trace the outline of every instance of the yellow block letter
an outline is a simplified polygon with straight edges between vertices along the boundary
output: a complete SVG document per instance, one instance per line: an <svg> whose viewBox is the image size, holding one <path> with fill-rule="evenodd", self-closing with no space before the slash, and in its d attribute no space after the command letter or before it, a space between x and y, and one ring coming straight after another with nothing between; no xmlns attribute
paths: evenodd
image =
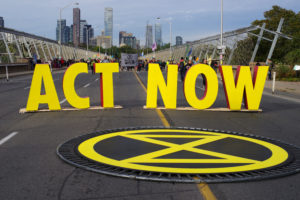
<svg viewBox="0 0 300 200"><path fill-rule="evenodd" d="M105 108L113 108L114 106L114 99L113 80L113 73L115 72L119 72L119 64L117 63L96 63L95 66L95 73L101 73L100 76L100 80L101 86L100 84L101 102L101 106Z"/></svg>
<svg viewBox="0 0 300 200"><path fill-rule="evenodd" d="M63 88L65 96L68 102L74 107L80 109L85 109L90 107L90 101L89 97L82 98L79 96L77 94L75 90L75 80L77 76L81 73L88 73L88 67L86 63L77 63L70 66L69 66L64 75L63 84Z"/></svg>
<svg viewBox="0 0 300 200"><path fill-rule="evenodd" d="M203 64L197 64L193 66L188 70L185 78L184 87L185 96L187 101L193 108L200 109L204 109L208 108L213 105L217 97L218 91L218 80L217 76L215 72L210 66ZM203 74L206 78L206 87L205 91L204 96L200 99L196 96L195 89L196 80L197 78L200 74Z"/></svg>
<svg viewBox="0 0 300 200"><path fill-rule="evenodd" d="M268 71L269 66L261 66L255 67L253 78L253 81L251 75L250 66L241 66L237 68L236 77L234 81L233 75L232 66L221 66L220 69L223 81L223 84L227 100L227 103L230 110L240 110L241 108L242 100L245 93L244 102L245 100L245 105L248 110L258 110L259 108L265 83L266 78Z"/></svg>
<svg viewBox="0 0 300 200"><path fill-rule="evenodd" d="M48 104L49 110L59 110L61 109L56 91L49 65L45 64L37 64L35 67L34 74L33 74L31 86L27 103L26 110L29 111L37 111L39 107L39 104ZM41 96L41 92L42 82L44 83L45 94Z"/></svg>
<svg viewBox="0 0 300 200"><path fill-rule="evenodd" d="M148 78L147 91L147 98L146 107L149 108L156 108L157 106L157 88L160 91L165 107L171 109L176 109L177 99L177 84L178 70L178 66L176 65L168 65L167 84L166 84L163 76L159 66L158 64L149 64Z"/></svg>

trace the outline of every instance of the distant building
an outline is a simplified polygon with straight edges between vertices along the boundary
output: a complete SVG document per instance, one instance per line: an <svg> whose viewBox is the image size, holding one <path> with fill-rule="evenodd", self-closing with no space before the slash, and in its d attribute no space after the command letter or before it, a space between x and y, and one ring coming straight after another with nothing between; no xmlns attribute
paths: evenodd
<svg viewBox="0 0 300 200"><path fill-rule="evenodd" d="M109 36L104 36L100 35L102 36L98 36L90 39L90 44L93 46L99 46L105 49L113 47L112 46L111 37Z"/></svg>
<svg viewBox="0 0 300 200"><path fill-rule="evenodd" d="M153 43L153 38L152 25L147 24L146 29L146 40L145 47L147 48L151 48Z"/></svg>
<svg viewBox="0 0 300 200"><path fill-rule="evenodd" d="M89 34L89 38L88 36L89 40L90 41L93 37L94 39L94 28L90 27L88 32Z"/></svg>
<svg viewBox="0 0 300 200"><path fill-rule="evenodd" d="M70 43L73 43L73 23L70 27L70 31L69 40Z"/></svg>
<svg viewBox="0 0 300 200"><path fill-rule="evenodd" d="M4 27L4 21L3 17L0 17L0 27Z"/></svg>
<svg viewBox="0 0 300 200"><path fill-rule="evenodd" d="M86 25L88 25L86 20L80 20L80 40L79 38L80 44L86 44Z"/></svg>
<svg viewBox="0 0 300 200"><path fill-rule="evenodd" d="M161 25L160 23L156 23L155 26L155 41L157 45L162 46L162 32Z"/></svg>
<svg viewBox="0 0 300 200"><path fill-rule="evenodd" d="M176 46L184 44L183 43L183 38L180 36L176 36Z"/></svg>
<svg viewBox="0 0 300 200"><path fill-rule="evenodd" d="M122 42L122 39L125 37L133 37L133 34L132 33L128 33L125 31L120 31L119 34L119 45L120 45L125 42Z"/></svg>
<svg viewBox="0 0 300 200"><path fill-rule="evenodd" d="M105 36L110 36L111 38L111 43L113 40L113 8L108 8L110 7L106 8L105 7L104 18L104 26Z"/></svg>
<svg viewBox="0 0 300 200"><path fill-rule="evenodd" d="M124 36L126 37L122 37L121 45L120 46L124 45L124 44L130 47L135 49L137 48L136 45L136 37L132 36Z"/></svg>
<svg viewBox="0 0 300 200"><path fill-rule="evenodd" d="M136 49L140 49L141 48L140 44L140 40L136 40Z"/></svg>
<svg viewBox="0 0 300 200"><path fill-rule="evenodd" d="M75 46L78 46L80 42L80 9L78 8L73 8L73 42Z"/></svg>
<svg viewBox="0 0 300 200"><path fill-rule="evenodd" d="M56 35L56 39L58 42L61 38L61 43L64 44L68 43L69 42L70 32L70 27L66 26L66 20L64 19L60 20L62 21L58 20L57 19ZM61 37L59 37L59 33L61 33ZM61 27L61 32L60 30Z"/></svg>

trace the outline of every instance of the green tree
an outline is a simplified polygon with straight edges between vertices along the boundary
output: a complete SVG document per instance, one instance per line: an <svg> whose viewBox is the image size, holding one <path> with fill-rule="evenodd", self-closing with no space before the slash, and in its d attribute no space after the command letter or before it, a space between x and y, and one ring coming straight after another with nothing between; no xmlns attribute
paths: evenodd
<svg viewBox="0 0 300 200"><path fill-rule="evenodd" d="M300 11L296 14L294 11L285 9L280 7L281 6L274 5L271 10L264 12L264 19L260 20L256 20L251 24L260 26L264 23L266 23L266 28L270 30L276 31L278 25L281 18L285 18L281 32L292 37L292 40L288 40L284 38L279 37L277 44L272 57L275 61L279 62L283 62L284 58L287 53L296 49L300 47ZM271 42L262 39L255 61L265 61L267 57L271 44ZM274 35L266 32L265 31L264 36L265 37L272 39L274 38ZM256 42L257 38L251 36L252 40ZM260 32L258 29L256 33Z"/></svg>

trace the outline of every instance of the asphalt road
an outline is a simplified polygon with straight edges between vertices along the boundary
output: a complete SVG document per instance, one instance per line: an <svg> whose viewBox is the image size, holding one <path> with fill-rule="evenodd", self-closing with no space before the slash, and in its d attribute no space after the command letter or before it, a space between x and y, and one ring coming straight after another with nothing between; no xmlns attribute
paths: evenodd
<svg viewBox="0 0 300 200"><path fill-rule="evenodd" d="M151 126L163 126L162 122L155 110L148 110L142 109L146 102L146 94L133 72L123 72L114 75L115 105L122 105L124 109L74 111L18 114L19 109L26 106L32 76L25 76L13 78L8 82L0 79L0 142L9 135L13 137L0 145L0 199L44 199L68 199L72 200L87 199L152 199L192 199L209 199L203 185L154 182L150 181L140 181L104 175L95 173L71 166L62 161L56 154L56 149L58 145L74 137L100 130L128 127ZM186 111L164 110L162 112L171 126L182 127L194 127L233 131L268 137L284 141L295 145L300 146L300 116L300 100L294 97L284 98L274 97L268 93L264 93L262 100L262 113L219 112L199 111ZM216 199L230 200L235 199L257 200L262 199L299 199L300 193L300 174L295 174L290 176L267 180L235 183L209 184L210 189ZM89 96L91 100L91 106L100 106L99 75L90 74L80 75L76 80L77 93L81 96ZM55 72L53 76L58 94L62 107L71 107L65 100L62 89L63 72ZM178 106L187 106L183 93L182 83L178 82ZM217 101L212 107L226 107L224 92L220 89ZM145 85L147 82L147 73L142 71L138 75ZM201 79L197 83L199 95L203 92L201 88ZM161 99L158 104L163 105Z"/></svg>

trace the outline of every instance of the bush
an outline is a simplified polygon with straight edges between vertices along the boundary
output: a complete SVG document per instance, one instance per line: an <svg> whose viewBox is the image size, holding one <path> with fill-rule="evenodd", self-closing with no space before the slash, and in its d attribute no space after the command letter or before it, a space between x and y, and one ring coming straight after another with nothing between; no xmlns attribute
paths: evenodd
<svg viewBox="0 0 300 200"><path fill-rule="evenodd" d="M293 70L293 66L283 65L285 64L278 64L276 68L276 73L277 71L276 77L278 80L285 81L300 81L299 74L300 76L299 70L298 72Z"/></svg>
<svg viewBox="0 0 300 200"><path fill-rule="evenodd" d="M277 75L276 76L276 77L281 78L287 78L290 73L291 70L289 66L283 64L279 64L276 68Z"/></svg>
<svg viewBox="0 0 300 200"><path fill-rule="evenodd" d="M285 55L284 59L285 63L289 64L290 65L300 64L300 49L296 49L292 51L291 51Z"/></svg>

